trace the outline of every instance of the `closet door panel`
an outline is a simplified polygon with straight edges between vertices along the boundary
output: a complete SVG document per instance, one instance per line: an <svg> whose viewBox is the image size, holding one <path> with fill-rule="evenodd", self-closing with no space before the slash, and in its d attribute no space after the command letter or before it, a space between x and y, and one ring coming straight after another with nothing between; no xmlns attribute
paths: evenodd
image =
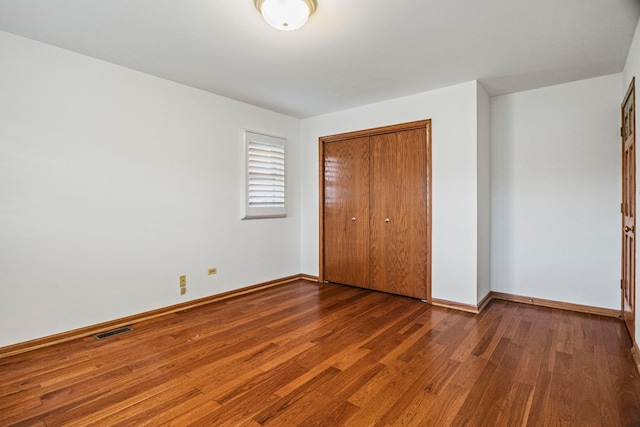
<svg viewBox="0 0 640 427"><path fill-rule="evenodd" d="M324 145L324 206L323 237L324 280L332 282L368 288L369 273L369 138L365 137L326 143Z"/></svg>
<svg viewBox="0 0 640 427"><path fill-rule="evenodd" d="M371 274L370 285L373 289L425 299L427 295L427 207L428 188L426 132L424 128L372 136L370 146L371 189L370 204L370 242Z"/></svg>

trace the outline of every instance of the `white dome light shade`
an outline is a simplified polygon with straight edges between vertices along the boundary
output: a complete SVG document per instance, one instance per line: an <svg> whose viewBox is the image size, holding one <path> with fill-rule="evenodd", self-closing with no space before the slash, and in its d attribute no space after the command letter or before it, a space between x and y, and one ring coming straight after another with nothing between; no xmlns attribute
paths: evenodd
<svg viewBox="0 0 640 427"><path fill-rule="evenodd" d="M316 5L316 0L255 0L256 7L261 13L268 24L277 29L287 31L295 30L303 26L306 22L311 14L315 11Z"/></svg>

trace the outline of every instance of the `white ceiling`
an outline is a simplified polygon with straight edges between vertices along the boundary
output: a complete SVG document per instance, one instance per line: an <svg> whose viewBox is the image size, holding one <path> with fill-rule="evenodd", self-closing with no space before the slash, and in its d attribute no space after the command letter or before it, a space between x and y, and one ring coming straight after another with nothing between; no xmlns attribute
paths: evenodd
<svg viewBox="0 0 640 427"><path fill-rule="evenodd" d="M493 95L525 90L622 71L640 14L640 0L318 0L318 9L303 29L290 32L277 31L267 25L255 9L253 0L0 0L0 29L214 93L300 118L313 116L448 86L477 79Z"/></svg>

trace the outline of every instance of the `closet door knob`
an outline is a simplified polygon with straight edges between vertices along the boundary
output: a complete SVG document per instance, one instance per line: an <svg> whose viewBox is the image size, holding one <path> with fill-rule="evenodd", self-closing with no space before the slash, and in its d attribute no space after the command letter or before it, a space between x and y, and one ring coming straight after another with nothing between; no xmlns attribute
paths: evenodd
<svg viewBox="0 0 640 427"><path fill-rule="evenodd" d="M353 222L357 221L356 220L356 217L352 217L351 220Z"/></svg>
<svg viewBox="0 0 640 427"><path fill-rule="evenodd" d="M389 218L385 218L385 223L389 223L390 222Z"/></svg>

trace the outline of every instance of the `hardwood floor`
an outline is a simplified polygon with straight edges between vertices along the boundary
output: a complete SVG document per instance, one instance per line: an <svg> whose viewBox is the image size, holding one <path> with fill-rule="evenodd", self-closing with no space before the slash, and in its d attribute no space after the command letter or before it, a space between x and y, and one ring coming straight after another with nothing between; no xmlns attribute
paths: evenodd
<svg viewBox="0 0 640 427"><path fill-rule="evenodd" d="M496 300L480 316L432 306L417 300L343 286L300 281L134 325L135 331L98 341L88 338L0 359L0 425L49 426L71 425L284 426L307 425L330 426L449 426L640 426L640 380L629 349L631 342L620 320Z"/></svg>

